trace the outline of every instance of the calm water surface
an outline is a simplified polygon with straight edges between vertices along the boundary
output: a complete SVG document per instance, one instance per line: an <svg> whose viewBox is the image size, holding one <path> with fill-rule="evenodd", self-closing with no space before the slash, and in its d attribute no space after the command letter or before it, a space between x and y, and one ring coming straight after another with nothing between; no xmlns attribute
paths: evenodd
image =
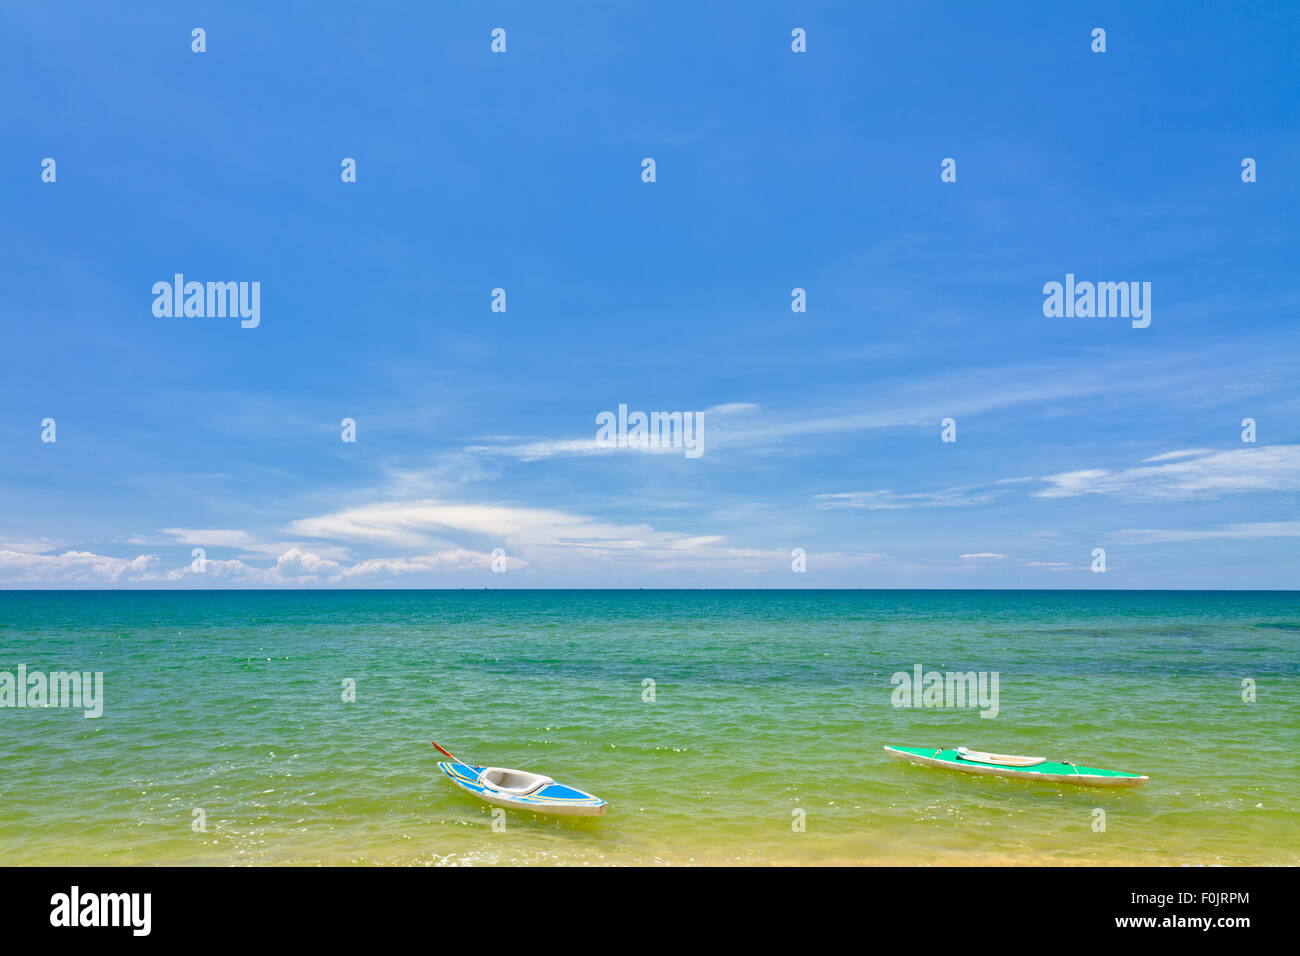
<svg viewBox="0 0 1300 956"><path fill-rule="evenodd" d="M1300 864L1300 595L1294 592L664 591L301 591L297 592L0 592L0 669L103 671L105 714L97 720L68 709L0 709L0 851L6 864L945 863ZM504 832L493 833L490 808L456 789L438 772L430 738L472 761L536 770L597 793L612 804L604 819L563 823L509 811ZM973 747L1046 756L1151 775L1142 790L1112 793L961 775L891 761L880 750L885 743ZM919 663L929 670L999 672L999 714L986 720L977 708L895 708L890 677ZM1242 702L1242 680L1255 680L1257 701ZM356 703L342 701L345 679L356 681ZM796 809L806 814L806 832L792 830ZM206 817L206 832L193 832L196 809Z"/></svg>

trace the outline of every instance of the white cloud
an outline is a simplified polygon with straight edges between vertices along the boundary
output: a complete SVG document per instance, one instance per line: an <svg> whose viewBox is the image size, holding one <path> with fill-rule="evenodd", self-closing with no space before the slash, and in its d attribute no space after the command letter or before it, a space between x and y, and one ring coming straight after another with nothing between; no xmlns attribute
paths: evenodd
<svg viewBox="0 0 1300 956"><path fill-rule="evenodd" d="M70 542L41 537L25 539L0 538L0 550L8 550L16 552L33 553L41 553L51 551L61 547L66 547Z"/></svg>
<svg viewBox="0 0 1300 956"><path fill-rule="evenodd" d="M559 509L521 507L507 504L465 504L428 499L419 501L375 504L296 521L291 525L295 534L395 548L448 540L471 542L485 550L501 546L515 567L550 573L582 573L631 568L649 572L680 570L750 573L789 571L789 547L751 548L731 545L723 535L689 533L657 528L647 523L627 524L612 522ZM875 562L884 556L872 553L820 552L809 556L823 567L846 567Z"/></svg>
<svg viewBox="0 0 1300 956"><path fill-rule="evenodd" d="M170 539L166 543L177 542L206 549L223 548L237 550L256 557L278 557L293 549L302 547L302 542L274 542L260 540L244 530L234 529L207 529L167 528L162 530ZM346 551L341 548L317 545L312 548L319 556L338 561L346 561ZM161 542L136 538L132 543L145 543L156 544Z"/></svg>
<svg viewBox="0 0 1300 956"><path fill-rule="evenodd" d="M1006 559L1007 555L998 553L986 552L961 554L960 558L968 560Z"/></svg>
<svg viewBox="0 0 1300 956"><path fill-rule="evenodd" d="M70 585L113 584L131 580L147 572L159 559L154 555L142 555L132 558L111 557L83 551L68 551L58 554L43 554L5 549L0 551L0 580L10 584Z"/></svg>
<svg viewBox="0 0 1300 956"><path fill-rule="evenodd" d="M365 560L343 570L338 579L345 582L384 576L399 576L413 574L431 574L448 571L465 570L483 570L490 567L491 555L459 548L451 551L407 558L385 558ZM522 560L506 556L506 566L508 570L521 570L527 566Z"/></svg>
<svg viewBox="0 0 1300 956"><path fill-rule="evenodd" d="M825 493L813 495L820 509L846 508L872 510L894 510L915 507L955 507L985 504L1013 491L1013 486L1039 481L1047 485L1029 493L1036 498L1058 498L1097 494L1141 501L1173 501L1257 492L1300 490L1300 445L1278 445L1227 450L1191 449L1169 452L1144 459L1146 466L1115 470L1099 468L1076 470L1038 478L1001 479L985 486L969 485L931 491L899 493L889 490Z"/></svg>
<svg viewBox="0 0 1300 956"><path fill-rule="evenodd" d="M1148 544L1227 539L1246 540L1293 537L1300 537L1300 521L1285 521L1281 522L1259 522L1227 524L1215 528L1193 529L1126 529L1115 532L1111 536L1114 540L1127 544Z"/></svg>
<svg viewBox="0 0 1300 956"><path fill-rule="evenodd" d="M492 555L465 549L397 558L377 558L348 563L333 560L295 546L278 556L272 567L256 567L238 559L206 559L200 572L189 562L177 568L160 571L158 555L141 555L130 559L72 550L56 555L0 550L0 584L47 586L157 586L176 585L188 587L222 586L277 587L352 585L370 582L383 583L414 575L430 575L446 571L488 570ZM509 570L520 570L527 566L516 558L507 561Z"/></svg>
<svg viewBox="0 0 1300 956"><path fill-rule="evenodd" d="M163 532L181 543L199 546L236 548L246 550L255 550L256 540L246 531L229 529L204 529L164 528Z"/></svg>
<svg viewBox="0 0 1300 956"><path fill-rule="evenodd" d="M1300 445L1276 445L1217 451L1195 449L1169 453L1145 460L1162 463L1113 471L1097 468L1067 472L1044 477L1049 487L1033 492L1035 497L1051 498L1098 494L1143 501L1180 500L1259 492L1300 490Z"/></svg>
<svg viewBox="0 0 1300 956"><path fill-rule="evenodd" d="M946 371L924 378L873 382L871 389L836 406L794 414L777 414L750 403L728 403L707 408L709 449L740 446L789 450L789 440L902 426L938 429L941 419L954 416L958 421L1019 406L1050 407L1078 404L1088 396L1103 395L1107 397L1157 395L1169 402L1174 395L1185 405L1206 401L1203 367L1189 362L1155 374L1146 360L1139 358L1081 367L1077 362L1042 362L1000 367L976 367ZM595 444L594 412L590 435L476 446L466 450L481 455L503 455L530 461L559 456L608 454L616 450Z"/></svg>
<svg viewBox="0 0 1300 956"><path fill-rule="evenodd" d="M503 547L509 555L546 570L572 570L635 560L646 568L716 565L720 560L777 560L785 551L737 549L726 545L723 537L658 530L648 524L620 524L557 509L524 507L502 504L464 504L430 499L418 501L373 504L292 522L292 532L306 537L360 542L390 548L423 547L452 539L477 539L483 548Z"/></svg>
<svg viewBox="0 0 1300 956"><path fill-rule="evenodd" d="M1198 448L1173 451L1156 455L1143 459L1143 463L1147 463L1174 460L1182 458L1212 454L1216 450L1212 449Z"/></svg>
<svg viewBox="0 0 1300 956"><path fill-rule="evenodd" d="M619 446L597 442L595 416L592 415L591 436L565 439L546 439L506 445L476 445L468 447L465 451L488 455L502 455L529 462L564 456L587 456L625 453L682 455L682 448L667 445ZM696 435L702 440L703 428L708 427L710 445L715 435L726 434L726 418L746 415L759 410L756 404L733 402L709 407L700 412L701 433ZM719 425L718 418L725 420Z"/></svg>
<svg viewBox="0 0 1300 956"><path fill-rule="evenodd" d="M898 493L888 490L830 493L817 494L813 496L818 502L817 507L821 509L848 508L874 510L894 510L912 507L953 507L983 504L993 500L1001 493L990 489L965 486L931 492Z"/></svg>
<svg viewBox="0 0 1300 956"><path fill-rule="evenodd" d="M648 523L619 523L559 509L421 499L364 505L291 521L290 528L295 535L323 542L319 545L289 545L274 553L271 545L240 529L166 529L163 540L172 544L233 548L274 557L273 565L262 566L243 559L207 557L202 571L195 571L187 554L178 568L160 569L155 554L128 559L75 551L59 556L11 550L0 551L0 583L33 583L46 585L223 586L276 587L350 585L461 572L482 572L491 567L493 548L503 548L508 571L567 573L623 569L652 572L678 570L753 573L788 569L789 547L755 548L731 546L724 536L659 529ZM817 554L817 560L837 566L871 563L881 555L828 552ZM376 556L348 557L349 545L381 552Z"/></svg>

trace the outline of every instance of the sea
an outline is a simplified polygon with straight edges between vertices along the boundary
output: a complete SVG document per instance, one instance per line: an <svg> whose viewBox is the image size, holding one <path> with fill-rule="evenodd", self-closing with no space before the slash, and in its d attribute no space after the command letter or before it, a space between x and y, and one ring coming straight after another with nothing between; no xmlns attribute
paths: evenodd
<svg viewBox="0 0 1300 956"><path fill-rule="evenodd" d="M1300 859L1300 592L909 590L494 590L145 591L0 591L0 858L7 865L1296 865ZM493 808L457 788L438 770L434 740L464 761L540 772L609 801L601 819L559 819ZM1109 790L969 775L888 759L889 745L986 749L1144 774L1151 780L1141 789ZM32 691L58 672L85 674L98 700Z"/></svg>

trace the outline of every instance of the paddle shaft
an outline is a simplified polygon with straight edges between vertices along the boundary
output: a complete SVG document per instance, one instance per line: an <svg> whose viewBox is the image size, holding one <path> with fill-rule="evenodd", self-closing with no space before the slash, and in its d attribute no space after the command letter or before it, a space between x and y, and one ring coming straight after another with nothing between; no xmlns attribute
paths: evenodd
<svg viewBox="0 0 1300 956"><path fill-rule="evenodd" d="M474 766L464 762L457 758L447 750L443 748L434 741L431 741L432 745L441 753L449 758L455 763L472 768Z"/></svg>

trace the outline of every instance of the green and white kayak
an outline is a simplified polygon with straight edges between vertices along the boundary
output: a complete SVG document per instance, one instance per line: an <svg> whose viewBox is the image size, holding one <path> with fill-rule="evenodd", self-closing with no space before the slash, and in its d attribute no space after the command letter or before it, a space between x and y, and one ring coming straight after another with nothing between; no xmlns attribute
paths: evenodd
<svg viewBox="0 0 1300 956"><path fill-rule="evenodd" d="M1148 776L1128 772L1079 766L1071 762L1051 762L1043 758L990 753L970 750L964 747L953 749L884 746L885 752L893 758L946 769L978 774L1002 776L1038 781L1100 787L1140 787L1150 780Z"/></svg>

